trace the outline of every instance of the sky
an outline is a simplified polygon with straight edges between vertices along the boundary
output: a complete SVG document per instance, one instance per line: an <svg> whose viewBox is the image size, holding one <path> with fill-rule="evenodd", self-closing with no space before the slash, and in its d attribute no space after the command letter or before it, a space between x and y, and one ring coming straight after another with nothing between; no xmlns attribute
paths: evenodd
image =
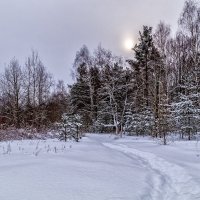
<svg viewBox="0 0 200 200"><path fill-rule="evenodd" d="M64 80L66 84L71 84L73 81L71 77L71 70L76 53L85 43L91 51L91 54L100 42L103 47L111 50L114 54L129 57L133 56L132 52L124 47L124 43L128 38L137 43L138 33L141 30L143 25L147 25L155 27L161 20L170 25L174 33L177 28L177 21L184 5L184 0L0 0L0 73L13 57L17 58L23 66L27 57L31 54L31 50L37 50L41 59L49 72L53 74L56 80L60 79Z"/></svg>

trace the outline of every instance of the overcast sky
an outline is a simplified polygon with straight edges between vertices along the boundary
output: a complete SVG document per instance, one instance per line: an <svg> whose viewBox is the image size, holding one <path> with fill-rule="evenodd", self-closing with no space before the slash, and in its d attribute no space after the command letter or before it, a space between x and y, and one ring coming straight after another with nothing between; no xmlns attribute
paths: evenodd
<svg viewBox="0 0 200 200"><path fill-rule="evenodd" d="M36 49L48 70L54 75L56 79L63 79L67 84L72 82L70 71L76 52L85 43L92 51L100 42L104 48L108 48L116 54L127 56L131 56L130 52L125 49L123 43L126 38L131 38L136 40L138 36L138 32L142 27L142 25L149 25L155 27L161 20L171 25L174 31L177 27L177 20L184 4L184 0L0 0L0 71L2 71L11 58L15 57L19 59L22 66L25 61L25 58L30 55L31 49Z"/></svg>

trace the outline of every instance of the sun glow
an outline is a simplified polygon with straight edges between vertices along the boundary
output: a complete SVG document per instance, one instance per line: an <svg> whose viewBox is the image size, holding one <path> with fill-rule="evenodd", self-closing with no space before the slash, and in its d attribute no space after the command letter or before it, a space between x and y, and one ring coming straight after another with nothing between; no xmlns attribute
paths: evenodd
<svg viewBox="0 0 200 200"><path fill-rule="evenodd" d="M134 47L134 43L133 39L129 38L127 38L124 42L124 46L126 50L130 50Z"/></svg>

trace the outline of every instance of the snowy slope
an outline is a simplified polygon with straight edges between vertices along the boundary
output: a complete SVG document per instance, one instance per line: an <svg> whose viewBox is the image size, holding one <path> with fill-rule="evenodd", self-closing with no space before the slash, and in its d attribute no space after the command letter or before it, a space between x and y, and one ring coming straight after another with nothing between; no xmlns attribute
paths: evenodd
<svg viewBox="0 0 200 200"><path fill-rule="evenodd" d="M117 199L130 200L144 199L175 200L187 200L200 199L200 177L199 173L200 167L200 161L198 145L196 142L179 142L166 146L162 146L150 139L146 138L127 137L122 139L117 140L107 135L88 135L79 143L70 142L66 143L54 140L40 141L28 141L0 142L0 200L81 200L119 200Z"/></svg>

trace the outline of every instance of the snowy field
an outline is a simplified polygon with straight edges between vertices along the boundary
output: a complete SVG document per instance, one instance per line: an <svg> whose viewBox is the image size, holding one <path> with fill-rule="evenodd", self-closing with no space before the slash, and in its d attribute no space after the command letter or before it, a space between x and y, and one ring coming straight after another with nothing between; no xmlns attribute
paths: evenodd
<svg viewBox="0 0 200 200"><path fill-rule="evenodd" d="M190 142L186 141L175 142L166 146L161 145L157 142L148 138L128 137L120 139L116 139L107 135L88 135L84 138L79 143L71 142L66 143L54 140L38 141L36 140L32 141L28 140L24 141L0 142L0 200L152 200L192 200L200 199L200 143L194 141Z"/></svg>

